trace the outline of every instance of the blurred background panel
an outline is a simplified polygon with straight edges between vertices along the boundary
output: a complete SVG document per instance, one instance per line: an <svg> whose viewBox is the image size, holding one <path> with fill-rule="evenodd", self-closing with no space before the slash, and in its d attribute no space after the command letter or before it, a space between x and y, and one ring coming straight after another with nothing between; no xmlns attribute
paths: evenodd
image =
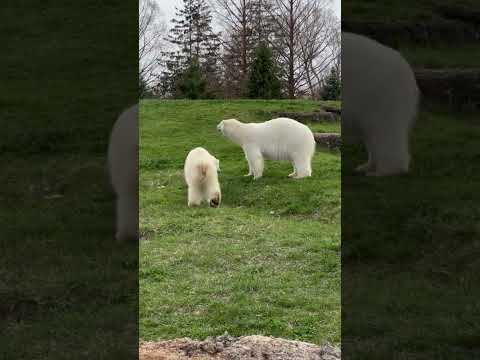
<svg viewBox="0 0 480 360"><path fill-rule="evenodd" d="M0 75L0 229L0 356L7 359L106 358L131 358L137 354L138 282L138 244L117 244L114 239L114 199L107 173L107 148L111 129L116 119L125 108L137 102L138 86L138 31L137 2L107 1L59 2L7 1L2 3Z"/></svg>
<svg viewBox="0 0 480 360"><path fill-rule="evenodd" d="M366 177L355 172L353 168L368 157L362 144L346 143L342 150L342 356L346 359L471 359L480 357L479 338L480 310L478 306L480 251L480 199L477 188L480 171L480 75L479 42L480 4L476 1L368 1L342 0L342 30L362 34L400 52L412 67L421 93L419 111L410 134L410 170L408 174L389 177ZM375 109L378 99L363 102L360 111ZM349 80L345 74L343 88L346 95ZM344 95L344 108L348 107L349 97ZM355 63L355 58L342 61Z"/></svg>

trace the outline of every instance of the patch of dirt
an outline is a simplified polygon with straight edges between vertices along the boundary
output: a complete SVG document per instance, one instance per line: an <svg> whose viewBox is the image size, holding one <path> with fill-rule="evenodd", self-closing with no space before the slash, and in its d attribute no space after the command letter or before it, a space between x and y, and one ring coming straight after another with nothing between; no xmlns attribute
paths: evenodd
<svg viewBox="0 0 480 360"><path fill-rule="evenodd" d="M320 346L308 343L256 335L240 337L236 338L228 335L207 338L205 341L196 341L186 338L156 342L140 342L139 355L140 360L242 360L246 359L253 360L337 360L341 359L341 353L339 349L329 345Z"/></svg>

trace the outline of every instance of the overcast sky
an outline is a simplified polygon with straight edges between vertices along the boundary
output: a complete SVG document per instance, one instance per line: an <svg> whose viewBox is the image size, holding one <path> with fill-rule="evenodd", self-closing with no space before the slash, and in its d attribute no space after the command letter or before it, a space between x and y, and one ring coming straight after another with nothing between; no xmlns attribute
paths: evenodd
<svg viewBox="0 0 480 360"><path fill-rule="evenodd" d="M175 6L180 7L182 3L182 0L157 0L157 2L168 23L170 22L170 19L174 17L175 13ZM336 15L337 15L340 20L341 16L341 0L332 0L332 6Z"/></svg>

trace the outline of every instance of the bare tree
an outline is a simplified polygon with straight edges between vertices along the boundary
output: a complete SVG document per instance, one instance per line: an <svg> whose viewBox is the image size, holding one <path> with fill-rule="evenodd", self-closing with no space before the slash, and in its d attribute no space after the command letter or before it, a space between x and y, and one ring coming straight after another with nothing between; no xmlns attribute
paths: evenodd
<svg viewBox="0 0 480 360"><path fill-rule="evenodd" d="M314 10L312 16L305 21L301 33L306 35L299 38L300 60L302 64L302 70L298 75L302 77L297 82L297 87L301 87L306 84L310 95L315 98L319 96L319 92L324 75L333 65L338 75L340 70L340 49L341 45L340 40L340 25L338 20L329 9L321 8L317 6Z"/></svg>
<svg viewBox="0 0 480 360"><path fill-rule="evenodd" d="M276 25L276 34L271 43L278 54L279 61L282 65L282 75L286 84L287 96L292 99L300 92L304 92L307 88L311 93L320 80L320 75L330 66L334 59L331 46L332 42L333 29L339 26L333 21L334 17L328 9L329 0L269 0L272 5L268 8Z"/></svg>
<svg viewBox="0 0 480 360"><path fill-rule="evenodd" d="M162 38L166 30L165 24L162 20L160 10L157 4L154 0L140 0L139 5L139 77L141 84L141 91L151 87L157 79L158 75L157 72L159 60L161 54Z"/></svg>
<svg viewBox="0 0 480 360"><path fill-rule="evenodd" d="M261 42L265 41L271 31L271 23L265 10L266 0L211 0L215 5L217 15L225 30L225 36L222 43L224 51L224 64L225 70L228 75L230 82L229 91L233 89L237 96L241 95L245 95L246 88L246 84L251 63L254 57L255 51Z"/></svg>
<svg viewBox="0 0 480 360"><path fill-rule="evenodd" d="M223 43L229 50L233 50L237 44L232 44L234 37L238 36L239 40L238 49L240 61L240 72L244 77L247 72L247 57L248 51L247 46L249 27L251 21L252 13L251 0L215 0L215 4L217 5L217 12L222 22L228 30L229 36L228 40Z"/></svg>
<svg viewBox="0 0 480 360"><path fill-rule="evenodd" d="M338 76L338 79L341 80L341 29L339 25L335 30L332 39L332 46L331 44L332 52L335 57L333 64L334 67Z"/></svg>

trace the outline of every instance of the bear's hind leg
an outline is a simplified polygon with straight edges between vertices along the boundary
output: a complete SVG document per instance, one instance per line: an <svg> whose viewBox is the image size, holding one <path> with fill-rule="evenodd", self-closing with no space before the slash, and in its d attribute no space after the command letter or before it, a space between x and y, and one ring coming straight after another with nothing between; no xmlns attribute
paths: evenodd
<svg viewBox="0 0 480 360"><path fill-rule="evenodd" d="M355 171L361 173L365 173L370 172L375 170L375 168L372 157L371 152L367 146L368 154L368 161L365 163L360 165L355 168Z"/></svg>
<svg viewBox="0 0 480 360"><path fill-rule="evenodd" d="M372 157L373 168L366 172L366 176L386 176L407 173L409 169L408 133L407 131L389 131L391 132L386 132L375 138L369 145L369 151L371 151Z"/></svg>
<svg viewBox="0 0 480 360"><path fill-rule="evenodd" d="M306 177L310 177L312 173L311 166L311 160L310 158L300 157L296 157L294 160L295 175L291 177L295 179L300 179Z"/></svg>
<svg viewBox="0 0 480 360"><path fill-rule="evenodd" d="M116 240L121 241L138 240L138 198L134 195L128 194L124 194L117 197L117 227Z"/></svg>
<svg viewBox="0 0 480 360"><path fill-rule="evenodd" d="M189 186L188 191L188 205L189 207L194 206L198 206L201 204L202 200L202 195L199 189L193 186Z"/></svg>

